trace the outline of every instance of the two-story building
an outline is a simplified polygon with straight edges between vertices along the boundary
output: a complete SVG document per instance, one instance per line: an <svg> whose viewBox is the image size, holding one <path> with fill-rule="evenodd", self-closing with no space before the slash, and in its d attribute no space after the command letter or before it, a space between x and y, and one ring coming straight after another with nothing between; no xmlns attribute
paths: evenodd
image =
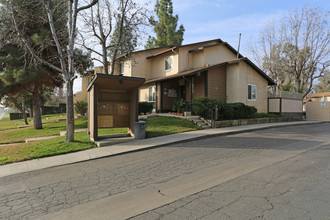
<svg viewBox="0 0 330 220"><path fill-rule="evenodd" d="M176 47L172 46L143 50L138 51L120 56L115 67L115 75L122 75L128 77L132 77L145 78L145 83L139 89L139 101L153 102L157 112L166 112L172 110L172 103L173 99L181 98L190 102L193 98L200 97L205 97L226 98L227 102L241 102L247 105L254 106L258 109L258 112L267 112L267 94L268 86L275 84L266 74L247 58L238 53L233 47L219 39L215 39ZM94 73L103 73L102 68L96 68Z"/></svg>

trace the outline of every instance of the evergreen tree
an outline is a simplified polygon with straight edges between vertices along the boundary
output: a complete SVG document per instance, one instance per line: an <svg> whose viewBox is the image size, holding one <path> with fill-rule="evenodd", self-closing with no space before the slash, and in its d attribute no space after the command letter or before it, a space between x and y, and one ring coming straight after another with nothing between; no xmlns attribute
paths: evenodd
<svg viewBox="0 0 330 220"><path fill-rule="evenodd" d="M23 115L26 125L27 123L25 112L25 102L28 96L32 98L34 127L36 129L42 129L41 112L40 110L41 106L40 98L43 87L54 87L62 85L62 80L58 72L53 71L40 65L37 66L33 65L27 65L21 50L15 46L11 45L6 45L1 47L0 60L0 84L2 88L0 91L0 99L4 99L5 103L14 105Z"/></svg>
<svg viewBox="0 0 330 220"><path fill-rule="evenodd" d="M34 61L32 56L23 45L15 31L12 24L12 16L9 2L1 0L2 5L0 13L0 66L1 75L0 79L5 89L1 90L0 97L14 104L18 110L17 100L24 100L27 96L31 95L33 106L34 129L42 129L41 113L40 109L41 105L40 99L41 93L43 87L53 87L61 85L62 79L59 72L51 69ZM46 15L43 14L44 7L41 0L31 0L29 1L15 0L17 7L15 12L18 14L17 19L20 29L24 30L25 36L37 52L40 57L49 60L54 59L53 55L57 53L50 31ZM58 9L56 22L62 26L62 31L59 35L61 41L66 41L66 23L62 16L65 11ZM53 3L61 1L62 0L58 0Z"/></svg>
<svg viewBox="0 0 330 220"><path fill-rule="evenodd" d="M155 20L153 16L150 19L150 23L154 28L154 32L156 33L156 37L149 36L147 43L145 47L146 49L170 45L179 46L182 44L184 31L185 31L184 26L181 24L178 30L177 29L178 15L173 16L173 6L171 0L157 0L155 7L155 12L158 18L158 21Z"/></svg>

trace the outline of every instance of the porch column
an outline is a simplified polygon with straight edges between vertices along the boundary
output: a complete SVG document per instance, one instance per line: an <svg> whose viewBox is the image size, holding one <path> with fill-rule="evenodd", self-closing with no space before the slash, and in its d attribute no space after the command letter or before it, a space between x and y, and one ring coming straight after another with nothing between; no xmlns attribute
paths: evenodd
<svg viewBox="0 0 330 220"><path fill-rule="evenodd" d="M205 79L205 85L204 83L205 87L204 96L207 97L208 97L208 71L205 71L205 76L204 81Z"/></svg>
<svg viewBox="0 0 330 220"><path fill-rule="evenodd" d="M93 101L94 106L93 104L94 111L94 115L93 119L94 121L93 125L94 125L93 133L94 141L98 140L98 107L97 109L98 103L98 88L97 84L94 84L93 88L94 92L93 96L94 102Z"/></svg>
<svg viewBox="0 0 330 220"><path fill-rule="evenodd" d="M191 82L190 91L191 89L190 94L190 101L192 102L194 94L194 77L191 77Z"/></svg>

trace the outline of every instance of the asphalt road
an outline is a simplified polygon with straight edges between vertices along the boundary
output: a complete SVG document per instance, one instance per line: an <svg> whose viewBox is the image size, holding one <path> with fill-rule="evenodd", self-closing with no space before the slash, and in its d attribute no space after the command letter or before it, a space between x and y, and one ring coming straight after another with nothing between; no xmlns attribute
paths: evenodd
<svg viewBox="0 0 330 220"><path fill-rule="evenodd" d="M330 123L271 129L206 139L101 159L0 178L0 219L23 219L27 218L38 219L123 219L131 217L135 219L330 219Z"/></svg>

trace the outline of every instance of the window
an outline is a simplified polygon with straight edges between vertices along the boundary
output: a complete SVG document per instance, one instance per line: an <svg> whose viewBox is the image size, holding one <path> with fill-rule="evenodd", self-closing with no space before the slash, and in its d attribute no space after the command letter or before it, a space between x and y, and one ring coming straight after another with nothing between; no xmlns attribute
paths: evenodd
<svg viewBox="0 0 330 220"><path fill-rule="evenodd" d="M156 102L156 86L150 86L149 89L149 96L148 101L151 102Z"/></svg>
<svg viewBox="0 0 330 220"><path fill-rule="evenodd" d="M122 62L124 61L120 62L119 69L119 73L120 75L124 75L124 62Z"/></svg>
<svg viewBox="0 0 330 220"><path fill-rule="evenodd" d="M248 100L250 100L255 101L257 97L257 90L256 85L248 85Z"/></svg>
<svg viewBox="0 0 330 220"><path fill-rule="evenodd" d="M165 70L168 70L173 69L173 55L166 57L165 60Z"/></svg>

